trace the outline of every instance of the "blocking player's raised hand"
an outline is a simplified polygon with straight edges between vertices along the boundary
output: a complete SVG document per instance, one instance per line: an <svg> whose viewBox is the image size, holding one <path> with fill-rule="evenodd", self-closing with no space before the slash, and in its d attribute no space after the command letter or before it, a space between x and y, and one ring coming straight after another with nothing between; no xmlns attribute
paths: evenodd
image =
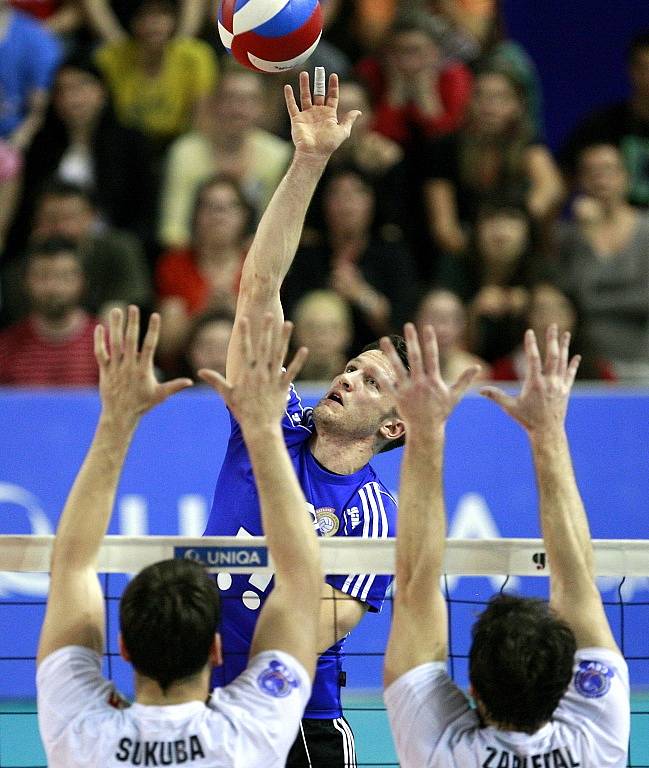
<svg viewBox="0 0 649 768"><path fill-rule="evenodd" d="M296 150L296 154L322 161L326 161L330 156L350 134L354 122L361 113L356 109L338 118L339 84L336 73L330 75L326 94L324 86L324 70L316 67L315 88L312 96L308 72L302 71L299 77L300 99L300 107L298 107L291 85L286 85L284 91L286 103L291 122L291 133Z"/></svg>
<svg viewBox="0 0 649 768"><path fill-rule="evenodd" d="M404 327L404 335L406 339L410 372L405 368L389 338L385 337L380 340L381 349L388 358L395 372L395 382L382 376L382 385L387 387L393 394L396 401L399 415L411 430L413 426L421 425L425 428L444 424L480 370L478 365L471 366L465 370L454 384L449 386L443 381L440 370L438 346L434 329L429 325L424 327L421 345L415 326L408 322Z"/></svg>
<svg viewBox="0 0 649 768"><path fill-rule="evenodd" d="M565 332L559 337L557 324L551 324L546 330L546 357L544 363L541 359L535 335L531 329L526 331L524 340L527 369L520 393L515 397L495 387L484 387L480 390L481 394L498 403L504 411L517 421L531 434L558 428L563 430L569 396L573 385L581 358L578 354L569 359L570 332Z"/></svg>
<svg viewBox="0 0 649 768"><path fill-rule="evenodd" d="M288 391L291 382L299 372L308 354L306 348L301 347L285 370L282 366L287 353L293 326L290 322L277 323L272 313L267 313L264 317L260 333L255 342L252 341L249 317L241 317L241 332L239 337L241 365L237 368L235 380L228 381L216 371L202 368L198 373L199 377L218 392L243 429L249 426L256 427L269 424L279 424L285 410Z"/></svg>
<svg viewBox="0 0 649 768"><path fill-rule="evenodd" d="M94 349L100 375L99 390L102 403L102 414L118 417L126 423L135 424L140 416L172 395L194 384L191 379L181 378L162 383L158 382L154 373L153 362L159 336L160 316L152 313L143 343L139 350L140 315L137 307L130 304L128 308L125 329L123 311L117 307L112 310L109 317L108 340L103 324L95 328Z"/></svg>

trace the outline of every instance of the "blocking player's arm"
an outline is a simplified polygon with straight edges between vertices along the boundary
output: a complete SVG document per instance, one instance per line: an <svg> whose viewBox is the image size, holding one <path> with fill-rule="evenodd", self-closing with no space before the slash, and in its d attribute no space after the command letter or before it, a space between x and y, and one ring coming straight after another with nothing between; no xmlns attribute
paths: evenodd
<svg viewBox="0 0 649 768"><path fill-rule="evenodd" d="M115 308L110 314L110 342L107 350L103 326L97 326L95 333L95 353L100 371L101 414L92 443L66 502L56 533L51 562L51 581L46 614L40 638L37 659L38 664L54 651L69 645L82 645L101 653L104 647L104 600L97 574L97 556L109 522L118 482L129 445L140 418L145 412L174 393L192 384L190 379L178 379L161 385L155 380L152 363L159 330L159 316L153 315L140 353L138 353L139 315L136 307L130 306L125 335L122 328L123 318L121 310Z"/></svg>
<svg viewBox="0 0 649 768"><path fill-rule="evenodd" d="M307 209L317 184L331 155L348 136L359 111L350 112L339 121L337 116L338 96L338 77L334 74L330 75L327 95L311 95L308 73L300 72L300 91L301 109L297 106L291 86L285 86L285 96L295 148L294 158L286 174L280 183L263 215L243 267L233 331L227 357L226 376L229 380L236 380L242 361L240 353L241 317L250 318L253 343L259 332L262 317L270 311L278 323L283 317L279 290L297 251Z"/></svg>
<svg viewBox="0 0 649 768"><path fill-rule="evenodd" d="M573 630L579 647L603 647L619 652L611 631L594 578L593 551L588 522L575 478L564 424L569 396L580 360L578 356L569 361L570 334L564 333L559 342L557 326L552 324L547 331L545 365L541 361L534 333L529 329L525 335L526 375L520 395L516 399L494 388L485 388L482 392L497 402L526 429L532 449L537 479L541 524L550 570L551 605Z"/></svg>
<svg viewBox="0 0 649 768"><path fill-rule="evenodd" d="M382 339L381 348L388 357L396 375L396 386L384 381L393 391L399 414L406 426L406 441L401 474L399 508L397 527L395 594L393 604L393 616L384 665L384 683L386 687L412 668L428 662L445 660L447 655L447 608L439 584L442 572L445 547L446 521L442 482L442 471L446 421L479 369L477 365L467 369L454 386L448 387L441 378L437 344L433 329L428 325L424 330L422 352L414 325L406 324L404 331L407 340L410 374L406 370L389 340Z"/></svg>
<svg viewBox="0 0 649 768"><path fill-rule="evenodd" d="M274 585L259 615L250 649L250 658L265 650L281 650L290 654L300 662L312 678L315 672L321 591L323 579L319 547L306 502L288 454L280 421L284 412L289 384L305 360L306 352L302 347L284 372L282 365L288 346L292 324L284 322L281 332L273 331L277 325L271 312L263 318L258 338L253 343L250 323L247 317L241 318L241 333L238 340L240 360L236 379L226 380L214 371L201 370L198 374L219 392L240 425L254 472L260 504L263 529L274 566Z"/></svg>

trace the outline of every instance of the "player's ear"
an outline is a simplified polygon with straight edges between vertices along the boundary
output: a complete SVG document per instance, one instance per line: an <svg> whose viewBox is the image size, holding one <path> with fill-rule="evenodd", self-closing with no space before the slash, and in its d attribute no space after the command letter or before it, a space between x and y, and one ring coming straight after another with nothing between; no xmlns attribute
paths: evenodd
<svg viewBox="0 0 649 768"><path fill-rule="evenodd" d="M391 441L402 437L405 433L405 424L398 416L394 415L385 420L379 430L381 437L386 441Z"/></svg>
<svg viewBox="0 0 649 768"><path fill-rule="evenodd" d="M208 659L211 666L214 667L223 665L222 644L220 633L215 633L214 637L210 646Z"/></svg>
<svg viewBox="0 0 649 768"><path fill-rule="evenodd" d="M127 662L131 661L130 655L123 640L123 635L122 637L121 631L118 636L118 641L119 651L121 658Z"/></svg>

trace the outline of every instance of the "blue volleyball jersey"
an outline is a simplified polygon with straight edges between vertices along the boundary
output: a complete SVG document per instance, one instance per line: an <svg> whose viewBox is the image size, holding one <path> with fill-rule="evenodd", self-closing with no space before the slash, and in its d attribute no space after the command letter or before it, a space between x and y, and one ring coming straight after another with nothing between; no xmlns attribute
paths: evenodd
<svg viewBox="0 0 649 768"><path fill-rule="evenodd" d="M291 387L282 424L286 444L299 481L307 501L307 509L318 535L381 538L394 536L397 506L394 499L379 481L370 464L350 475L338 475L327 470L315 460L309 448L309 440L314 432L311 408L304 408L295 389ZM231 436L216 487L214 499L205 535L258 536L263 534L257 493L251 465L238 423L231 417ZM214 671L212 683L217 686L227 685L245 668L255 625L260 608L272 587L272 580L259 575L247 576L219 574L217 579L222 599L222 634L225 659L223 666ZM305 717L327 719L341 717L340 689L343 679L343 639L322 654L318 662L312 695L305 712ZM392 577L373 574L353 574L327 577L326 581L335 588L365 603L370 611L379 612Z"/></svg>

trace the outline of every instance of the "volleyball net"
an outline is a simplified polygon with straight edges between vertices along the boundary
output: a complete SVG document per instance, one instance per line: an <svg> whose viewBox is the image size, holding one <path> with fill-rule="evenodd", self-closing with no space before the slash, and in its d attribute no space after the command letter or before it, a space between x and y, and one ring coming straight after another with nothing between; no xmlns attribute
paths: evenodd
<svg viewBox="0 0 649 768"><path fill-rule="evenodd" d="M0 536L0 768L40 768L46 764L38 733L35 704L35 651L45 609L52 536ZM471 624L495 592L513 592L527 596L547 597L549 566L541 539L449 539L442 584L449 608L449 671L462 687L466 687ZM104 671L126 695L132 695L132 675L130 667L120 659L117 647L119 598L131 575L158 561L178 556L201 562L212 572L249 575L251 594L261 594L268 586L274 569L263 538L140 536L107 536L102 547L99 564L106 605L107 646L104 658ZM619 645L629 664L632 689L632 729L628 767L649 768L649 540L600 540L595 542L595 569L609 619ZM391 616L391 594L387 598L381 614L367 614L346 642L346 685L342 693L345 713L355 732L358 766L390 767L398 766L382 701L382 664ZM332 575L356 573L394 574L394 540L322 539L321 543L324 571ZM229 599L226 578L220 580L222 600Z"/></svg>

